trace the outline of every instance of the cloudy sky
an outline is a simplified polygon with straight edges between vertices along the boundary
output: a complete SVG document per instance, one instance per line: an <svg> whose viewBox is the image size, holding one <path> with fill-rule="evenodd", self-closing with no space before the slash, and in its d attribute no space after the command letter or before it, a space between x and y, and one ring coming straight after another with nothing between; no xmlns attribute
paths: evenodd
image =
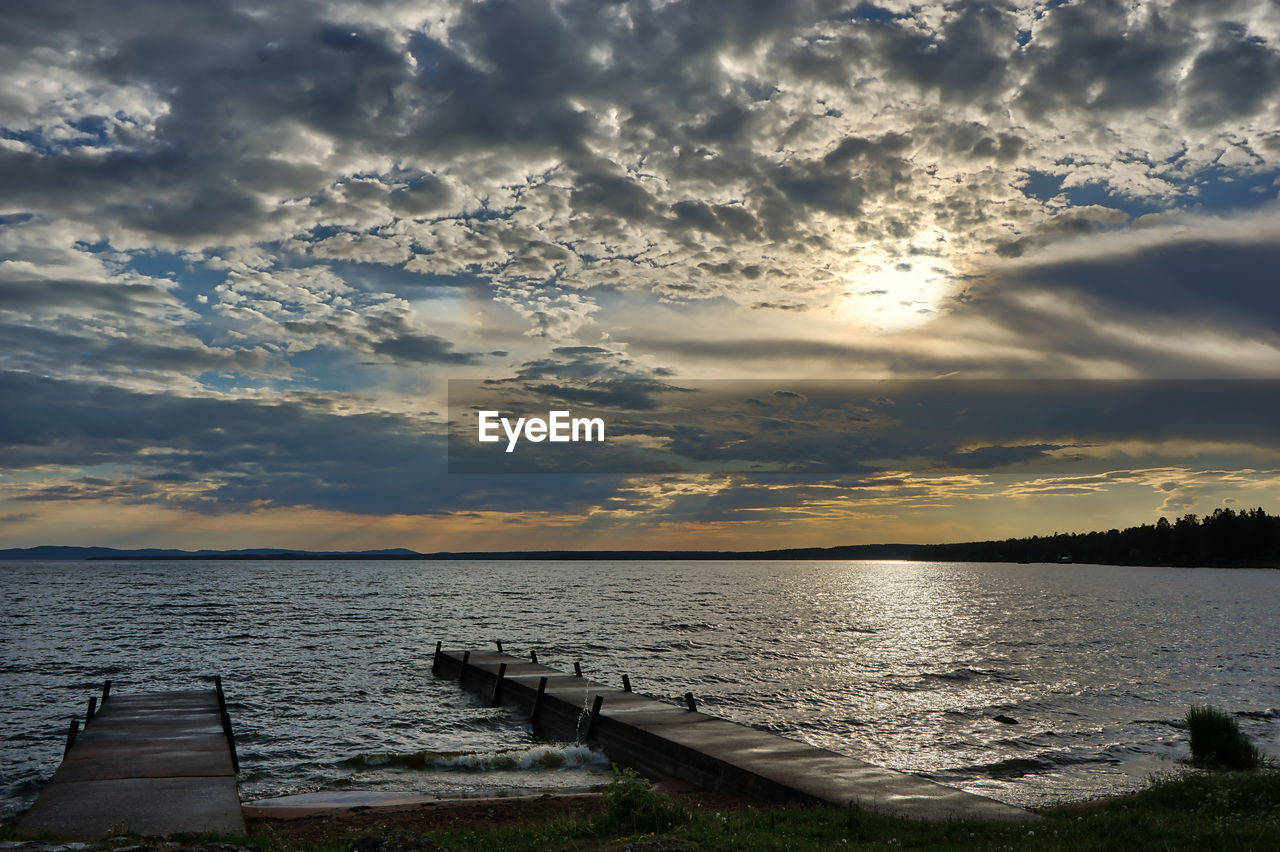
<svg viewBox="0 0 1280 852"><path fill-rule="evenodd" d="M89 544L128 546L491 549L539 547L748 547L967 539L1131 524L1223 505L1280 507L1280 441L1252 405L1280 373L1280 5L1219 0L962 3L680 2L48 2L6 8L0 45L0 545ZM777 395L751 398L792 411L789 383L819 379L945 381L1070 379L1073 418L1053 403L1034 427L925 438L917 422L875 464L822 468L824 444L802 429L771 445L785 457L818 459L805 472L759 473L728 463L712 473L449 473L445 449L449 380L470 380L562 401L625 403L663 389L696 397L699 382L747 379L775 383ZM1098 418L1079 387L1138 387L1146 380L1191 380L1181 398L1196 417ZM628 437L659 453L700 443L706 457L727 454L692 422L680 434L654 417ZM1085 469L1026 466L1027 453L1089 458ZM896 463L934 450L951 439L950 465ZM777 412L724 441L778 426ZM968 470L953 455L985 451Z"/></svg>

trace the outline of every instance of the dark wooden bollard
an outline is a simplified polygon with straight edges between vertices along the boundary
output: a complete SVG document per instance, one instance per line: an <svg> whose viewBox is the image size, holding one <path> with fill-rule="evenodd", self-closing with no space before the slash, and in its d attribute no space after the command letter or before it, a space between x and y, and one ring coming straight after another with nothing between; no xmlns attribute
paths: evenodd
<svg viewBox="0 0 1280 852"><path fill-rule="evenodd" d="M603 702L603 696L597 694L594 699L583 740L585 742L590 740L599 717Z"/></svg>
<svg viewBox="0 0 1280 852"><path fill-rule="evenodd" d="M439 676L439 663L442 651L442 641L437 641L433 657L432 668L432 674Z"/></svg>
<svg viewBox="0 0 1280 852"><path fill-rule="evenodd" d="M582 677L581 663L579 661L575 661L574 665L575 675L578 677Z"/></svg>
<svg viewBox="0 0 1280 852"><path fill-rule="evenodd" d="M495 642L498 652L501 653L504 651L502 641L500 640L495 640Z"/></svg>
<svg viewBox="0 0 1280 852"><path fill-rule="evenodd" d="M87 713L86 711L85 725L86 727L92 721L97 709L97 699L95 696L91 696L88 700Z"/></svg>
<svg viewBox="0 0 1280 852"><path fill-rule="evenodd" d="M68 732L66 745L64 749L64 757L69 753L77 738L80 726L78 718L73 718L70 722Z"/></svg>
<svg viewBox="0 0 1280 852"><path fill-rule="evenodd" d="M536 651L532 650L531 649L530 654L531 662L536 665L538 662Z"/></svg>
<svg viewBox="0 0 1280 852"><path fill-rule="evenodd" d="M507 663L501 663L499 667L489 702L489 707L494 707L498 705L499 701L501 687L506 673L507 667Z"/></svg>
<svg viewBox="0 0 1280 852"><path fill-rule="evenodd" d="M462 661L459 672L458 679L459 686L463 683L464 677L469 664L470 652L469 650L464 652Z"/></svg>
<svg viewBox="0 0 1280 852"><path fill-rule="evenodd" d="M226 714L227 710L224 691L220 675L214 675L213 678L217 695L220 713Z"/></svg>
<svg viewBox="0 0 1280 852"><path fill-rule="evenodd" d="M697 708L694 696L692 692L686 692L684 697L689 711L696 712Z"/></svg>
<svg viewBox="0 0 1280 852"><path fill-rule="evenodd" d="M625 692L632 692L632 689L628 674L623 674L622 677L623 688Z"/></svg>
<svg viewBox="0 0 1280 852"><path fill-rule="evenodd" d="M104 706L110 694L111 685L111 681L108 679L104 681L101 701L100 703Z"/></svg>
<svg viewBox="0 0 1280 852"><path fill-rule="evenodd" d="M530 721L536 720L546 689L548 682L548 678L544 676L539 679L538 689L530 711Z"/></svg>

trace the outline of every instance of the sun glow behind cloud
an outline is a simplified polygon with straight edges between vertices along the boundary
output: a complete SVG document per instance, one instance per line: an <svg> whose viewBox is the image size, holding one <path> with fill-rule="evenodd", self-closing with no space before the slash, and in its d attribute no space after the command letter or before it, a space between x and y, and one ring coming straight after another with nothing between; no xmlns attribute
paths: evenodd
<svg viewBox="0 0 1280 852"><path fill-rule="evenodd" d="M891 258L881 253L868 252L859 256L854 271L847 274L847 283L839 298L837 310L839 316L854 325L881 332L897 332L921 327L934 319L946 299L956 291L957 286L951 265L942 258L913 256L908 259Z"/></svg>

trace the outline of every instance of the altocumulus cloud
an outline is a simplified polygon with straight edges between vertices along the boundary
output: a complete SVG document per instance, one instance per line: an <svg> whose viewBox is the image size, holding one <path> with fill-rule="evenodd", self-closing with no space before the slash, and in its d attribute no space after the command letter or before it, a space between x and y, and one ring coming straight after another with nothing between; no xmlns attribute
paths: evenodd
<svg viewBox="0 0 1280 852"><path fill-rule="evenodd" d="M9 470L42 468L42 486L23 497L103 499L120 477L84 472L100 464L147 464L127 498L204 506L341 505L346 510L433 512L468 506L469 487L432 499L376 485L394 453L436 460L444 377L550 382L562 396L628 380L639 397L676 375L759 367L807 375L1275 376L1280 371L1273 270L1280 125L1280 13L1273 4L1158 2L1023 3L629 2L74 3L53 1L10 8L0 40L0 326L0 363L24 404L6 419ZM169 412L150 424L127 418L148 440L88 426L130 405ZM519 486L485 492L525 506ZM235 445L211 430L244 427ZM294 467L253 479L283 457ZM583 484L588 504L609 490Z"/></svg>

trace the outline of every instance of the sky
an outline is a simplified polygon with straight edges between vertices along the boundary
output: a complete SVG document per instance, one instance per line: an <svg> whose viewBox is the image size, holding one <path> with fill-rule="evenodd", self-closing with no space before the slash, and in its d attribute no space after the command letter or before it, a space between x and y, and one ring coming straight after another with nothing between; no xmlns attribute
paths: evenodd
<svg viewBox="0 0 1280 852"><path fill-rule="evenodd" d="M1254 2L843 3L689 2L59 2L6 8L0 45L0 544L347 549L750 548L967 540L1131 525L1226 506L1280 508L1280 438L1269 384L1280 376L1280 5ZM534 411L599 406L618 419L612 444L694 464L451 473L448 425L475 413L449 396L449 384L498 392ZM707 388L754 381L730 417ZM906 382L871 402L837 398L864 382ZM871 429L874 450L851 460L839 447ZM930 414L905 415L902 394L924 394ZM573 459L595 461L609 448L574 445ZM1002 403L987 394L1002 381L1021 389ZM982 411L982 428L955 428L967 411ZM814 380L854 383L812 396Z"/></svg>

